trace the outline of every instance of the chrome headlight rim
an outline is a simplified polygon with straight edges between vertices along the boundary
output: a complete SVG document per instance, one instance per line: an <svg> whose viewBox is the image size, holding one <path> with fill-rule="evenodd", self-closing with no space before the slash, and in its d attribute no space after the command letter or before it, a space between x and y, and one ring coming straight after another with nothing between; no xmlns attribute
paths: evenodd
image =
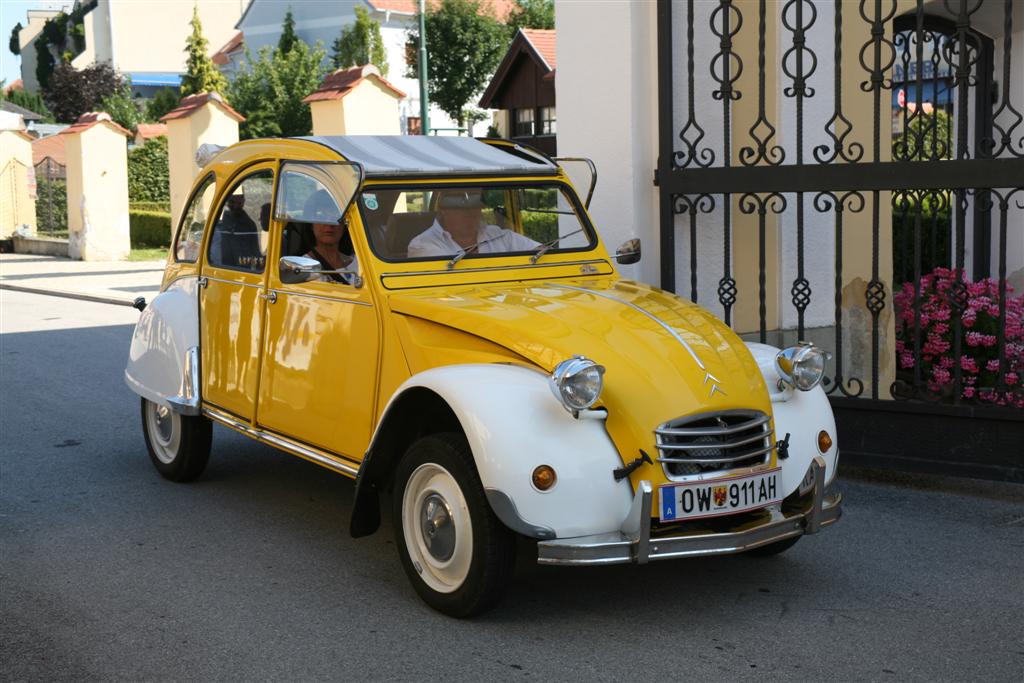
<svg viewBox="0 0 1024 683"><path fill-rule="evenodd" d="M810 391L819 385L824 377L826 363L833 355L810 342L800 341L796 345L785 348L777 353L775 359L775 369L782 382L802 391Z"/></svg>
<svg viewBox="0 0 1024 683"><path fill-rule="evenodd" d="M574 416L578 416L579 412L588 409L598 401L603 390L603 379L605 367L581 355L574 355L556 365L549 377L549 386L553 394L563 407ZM585 372L591 380L596 379L597 388L588 392L580 392L579 381L583 379Z"/></svg>

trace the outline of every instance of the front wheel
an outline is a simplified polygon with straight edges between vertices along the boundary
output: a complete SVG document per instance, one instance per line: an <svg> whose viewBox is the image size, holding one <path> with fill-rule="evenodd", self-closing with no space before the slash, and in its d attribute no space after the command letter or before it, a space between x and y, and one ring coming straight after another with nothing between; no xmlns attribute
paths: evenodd
<svg viewBox="0 0 1024 683"><path fill-rule="evenodd" d="M448 433L424 437L409 447L396 472L393 506L396 541L405 571L417 592L433 608L454 617L466 617L481 613L496 604L502 595L511 573L514 557L514 536L495 516L488 503L465 438L461 435Z"/></svg>
<svg viewBox="0 0 1024 683"><path fill-rule="evenodd" d="M200 416L182 416L166 407L142 398L141 409L143 430L151 461L162 476L175 482L185 482L193 480L203 472L208 462L212 438L212 424L208 418Z"/></svg>

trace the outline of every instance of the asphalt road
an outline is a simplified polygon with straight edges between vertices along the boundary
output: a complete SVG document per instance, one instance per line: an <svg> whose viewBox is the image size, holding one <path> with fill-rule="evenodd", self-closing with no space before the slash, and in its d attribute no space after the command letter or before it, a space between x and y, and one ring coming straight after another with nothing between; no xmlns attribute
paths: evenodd
<svg viewBox="0 0 1024 683"><path fill-rule="evenodd" d="M774 559L730 557L591 569L545 568L533 564L525 541L509 596L498 609L472 621L455 621L432 611L419 601L400 568L389 525L372 537L353 541L345 532L354 487L342 477L217 427L210 467L201 481L183 486L162 480L148 461L139 424L138 400L123 384L122 373L136 312L126 308L0 290L0 680L319 680L324 679L483 680L487 679L702 680L962 680L1017 681L1024 679L1024 487L964 481L845 479L846 513L840 523Z"/></svg>

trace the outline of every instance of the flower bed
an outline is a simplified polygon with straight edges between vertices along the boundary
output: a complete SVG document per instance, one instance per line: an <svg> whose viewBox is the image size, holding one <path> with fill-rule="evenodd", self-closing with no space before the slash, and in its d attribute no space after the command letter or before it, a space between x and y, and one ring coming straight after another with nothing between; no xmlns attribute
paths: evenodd
<svg viewBox="0 0 1024 683"><path fill-rule="evenodd" d="M896 325L896 342L898 378L913 385L915 361L920 362L920 376L927 391L946 400L953 400L955 366L959 363L962 377L961 398L976 402L1007 406L1024 407L1024 393L1021 380L1024 373L1024 296L1014 297L1012 287L1006 286L1005 355L1004 374L1000 375L999 346L1000 310L999 281L990 278L975 282L964 280L966 304L961 316L962 327L960 357L956 358L954 352L954 326L951 296L956 290L957 270L939 268L921 278L918 305L920 316L919 340L921 357L915 359L915 289L913 283L905 283L894 297L897 314Z"/></svg>

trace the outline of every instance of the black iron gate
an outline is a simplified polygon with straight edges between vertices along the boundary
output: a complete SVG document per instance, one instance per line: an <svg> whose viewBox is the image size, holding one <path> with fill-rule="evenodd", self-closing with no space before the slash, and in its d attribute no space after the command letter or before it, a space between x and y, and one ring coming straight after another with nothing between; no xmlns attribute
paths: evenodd
<svg viewBox="0 0 1024 683"><path fill-rule="evenodd" d="M35 165L36 195L36 209L37 233L53 237L68 237L66 179L66 167L47 156Z"/></svg>
<svg viewBox="0 0 1024 683"><path fill-rule="evenodd" d="M823 1L719 0L715 3L659 0L658 11L660 247L662 287L675 291L682 272L685 293L702 303L715 305L730 325L741 305L757 311L755 339L784 338L776 329L791 327L796 338L806 338L809 308L822 295L832 300L828 337L835 353L827 388L838 414L846 453L864 462L1024 480L1024 297L1009 284L1008 265L1024 270L1024 106L1024 65L1014 62L1013 30L1024 22L1019 1L958 0L900 3L895 0ZM854 305L843 269L850 267L844 248L853 239L870 242L870 266ZM744 220L756 236L757 278L740 278L735 265L739 248L735 227ZM826 257L832 274L827 281L808 272L807 241L825 229L831 233L832 253L810 255L817 269ZM862 361L853 368L846 348L854 332L866 336ZM779 307L792 306L791 325L769 315L774 277ZM788 224L787 260L770 251L769 241L782 239L781 216ZM720 242L721 265L700 257L701 247L712 239ZM700 301L709 281L717 301ZM690 261L677 267L677 250L688 251Z"/></svg>

